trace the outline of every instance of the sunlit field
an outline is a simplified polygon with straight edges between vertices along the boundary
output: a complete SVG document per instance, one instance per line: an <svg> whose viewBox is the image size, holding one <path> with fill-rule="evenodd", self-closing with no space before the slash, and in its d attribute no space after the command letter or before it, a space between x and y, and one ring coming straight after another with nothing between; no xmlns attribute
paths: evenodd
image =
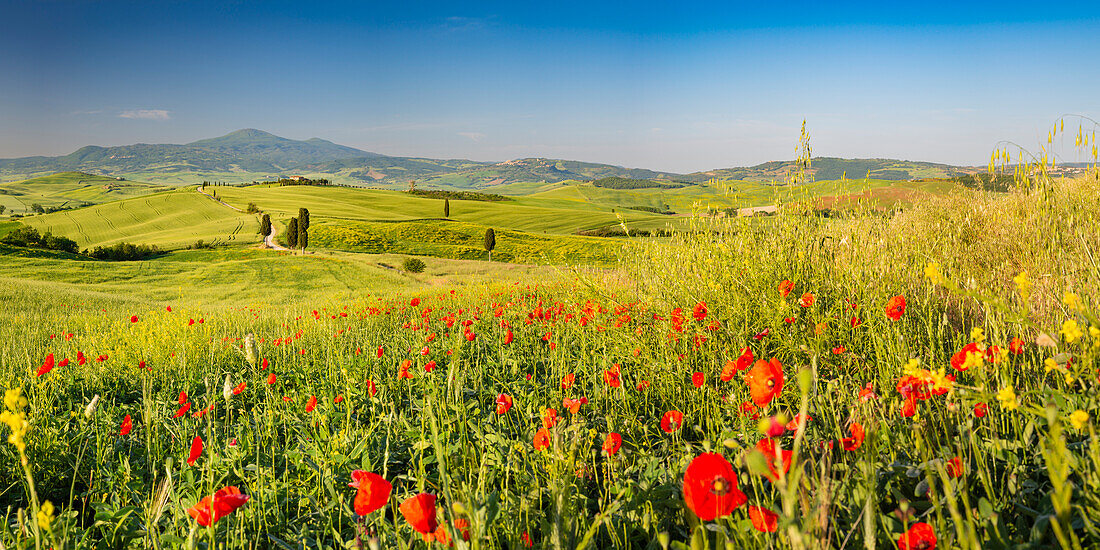
<svg viewBox="0 0 1100 550"><path fill-rule="evenodd" d="M361 266L375 280L328 294L319 286L294 299L294 284L232 299L181 290L138 271L142 293L103 280L89 288L72 278L57 286L20 278L11 267L0 281L0 379L5 389L0 467L0 543L7 548L896 548L1094 547L1100 544L1100 450L1094 445L1100 347L1097 177L1054 180L1039 171L1009 194L962 190L895 213L857 209L826 219L791 201L769 219L693 218L669 239L630 239L614 268L509 272L429 286ZM46 260L10 256L25 269L47 270ZM293 257L300 270L340 256ZM241 284L264 285L259 271ZM206 282L231 288L235 279Z"/></svg>

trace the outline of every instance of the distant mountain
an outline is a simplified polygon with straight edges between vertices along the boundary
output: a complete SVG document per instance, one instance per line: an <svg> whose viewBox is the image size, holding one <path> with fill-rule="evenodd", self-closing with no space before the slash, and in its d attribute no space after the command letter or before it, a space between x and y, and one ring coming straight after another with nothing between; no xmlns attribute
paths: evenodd
<svg viewBox="0 0 1100 550"><path fill-rule="evenodd" d="M781 180L794 164L788 161L774 161L750 167L720 169L684 175L604 164L545 158L526 158L500 162L389 156L340 145L323 139L293 140L255 129L243 129L215 138L205 139L186 144L139 144L113 147L87 146L67 155L55 157L40 156L0 160L0 181L30 178L58 172L82 172L110 176L138 177L147 181L185 183L192 180L215 179L246 181L298 174L329 178L339 183L384 187L404 187L414 180L421 186L461 189L480 188L517 183L555 183L567 180L585 181L613 177L664 182L674 181L696 183L715 178L731 180L766 181ZM894 180L950 176L972 170L940 164L886 159L845 159L825 157L813 159L811 171L816 179L863 178L869 171L872 178Z"/></svg>
<svg viewBox="0 0 1100 550"><path fill-rule="evenodd" d="M974 171L970 168L926 162L889 159L847 159L831 157L814 157L811 162L810 172L815 180L835 180L844 177L851 179L861 179L867 177L883 180L904 180L928 178L947 178ZM794 161L769 161L755 166L721 169L692 173L682 177L685 181L700 182L711 179L761 181L780 181L796 167Z"/></svg>

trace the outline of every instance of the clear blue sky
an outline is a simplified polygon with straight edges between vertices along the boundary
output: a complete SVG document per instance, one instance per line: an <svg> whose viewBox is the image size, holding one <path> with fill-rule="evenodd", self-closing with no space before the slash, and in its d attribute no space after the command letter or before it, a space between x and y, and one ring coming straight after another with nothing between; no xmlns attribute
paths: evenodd
<svg viewBox="0 0 1100 550"><path fill-rule="evenodd" d="M556 157L683 172L792 158L801 120L807 119L816 155L897 158L984 165L994 143L1003 138L1034 146L1059 114L1074 113L1100 118L1100 2L937 2L730 2L721 4L558 2L397 2L385 7L358 2L32 2L0 0L0 157L66 154L85 144L183 143L251 126L295 139L318 137L384 154L493 160L533 156Z"/></svg>

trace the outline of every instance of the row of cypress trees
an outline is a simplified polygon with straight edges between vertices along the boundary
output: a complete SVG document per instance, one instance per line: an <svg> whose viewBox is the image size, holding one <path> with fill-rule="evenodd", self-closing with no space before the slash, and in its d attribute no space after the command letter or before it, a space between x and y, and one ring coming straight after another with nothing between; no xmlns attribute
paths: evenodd
<svg viewBox="0 0 1100 550"><path fill-rule="evenodd" d="M298 248L304 250L308 247L309 237L308 231L310 223L310 215L308 209L300 207L298 216L290 218L285 233L285 239L288 247L293 249ZM272 233L272 227L270 216L266 213L261 217L260 229L259 233L265 238Z"/></svg>

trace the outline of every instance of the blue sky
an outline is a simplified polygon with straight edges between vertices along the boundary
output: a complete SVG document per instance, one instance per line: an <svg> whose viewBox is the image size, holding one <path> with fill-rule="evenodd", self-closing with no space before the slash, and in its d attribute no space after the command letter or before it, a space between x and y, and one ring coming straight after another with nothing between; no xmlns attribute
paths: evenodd
<svg viewBox="0 0 1100 550"><path fill-rule="evenodd" d="M487 160L545 156L685 172L792 158L801 120L807 119L816 155L899 158L983 165L998 139L1034 146L1057 117L1068 112L1100 119L1100 8L1096 2L1045 3L887 2L833 4L825 2L732 2L717 4L643 3L407 2L392 4L310 2L0 2L0 157L65 154L85 144L184 143L251 126L296 139L319 137L383 154Z"/></svg>

